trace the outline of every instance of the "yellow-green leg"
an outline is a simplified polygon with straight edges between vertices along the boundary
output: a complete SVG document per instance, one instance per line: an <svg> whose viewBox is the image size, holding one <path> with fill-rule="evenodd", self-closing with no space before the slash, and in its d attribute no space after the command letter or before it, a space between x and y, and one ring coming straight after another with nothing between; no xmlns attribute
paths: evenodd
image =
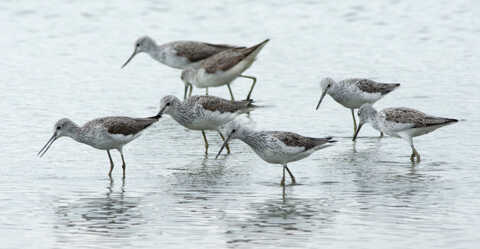
<svg viewBox="0 0 480 249"><path fill-rule="evenodd" d="M248 94L246 100L250 100L250 98L256 83L256 78L252 76L242 75L238 76L240 77L247 78L253 80L253 82L250 89Z"/></svg>
<svg viewBox="0 0 480 249"><path fill-rule="evenodd" d="M206 135L204 130L200 131L202 132L202 135L204 139L205 145L205 154L208 155L208 149L209 145L207 140Z"/></svg>
<svg viewBox="0 0 480 249"><path fill-rule="evenodd" d="M228 84L227 85L231 98L231 100L234 101L235 100L234 97L231 87L230 83Z"/></svg>
<svg viewBox="0 0 480 249"><path fill-rule="evenodd" d="M287 166L285 166L286 169L291 178L292 184L296 184L296 182L295 178Z"/></svg>
<svg viewBox="0 0 480 249"><path fill-rule="evenodd" d="M231 154L229 153L231 152L228 144L228 142L225 146L227 150L227 154ZM218 132L223 141L225 141L225 137L223 135L219 130Z"/></svg>
<svg viewBox="0 0 480 249"><path fill-rule="evenodd" d="M187 93L189 85L187 84L185 84L184 93L184 100L188 99L187 98Z"/></svg>
<svg viewBox="0 0 480 249"><path fill-rule="evenodd" d="M126 175L126 164L124 158L123 151L121 150L119 150L121 157L122 161L123 177L124 179Z"/></svg>
<svg viewBox="0 0 480 249"><path fill-rule="evenodd" d="M112 178L111 176L114 166L113 159L112 161L111 155L109 150L107 150L108 158L109 156L110 165L110 169L108 175L111 179Z"/></svg>
<svg viewBox="0 0 480 249"><path fill-rule="evenodd" d="M353 118L354 129L353 136L355 135L357 129L357 125L354 112L354 109L351 109L352 118Z"/></svg>

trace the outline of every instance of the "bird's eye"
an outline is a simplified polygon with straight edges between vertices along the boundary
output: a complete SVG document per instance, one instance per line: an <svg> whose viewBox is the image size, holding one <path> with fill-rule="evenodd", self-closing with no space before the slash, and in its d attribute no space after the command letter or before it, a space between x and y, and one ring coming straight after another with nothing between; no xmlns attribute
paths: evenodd
<svg viewBox="0 0 480 249"><path fill-rule="evenodd" d="M166 106L170 106L170 103L166 103Z"/></svg>
<svg viewBox="0 0 480 249"><path fill-rule="evenodd" d="M232 133L236 132L235 128L234 130L233 128Z"/></svg>
<svg viewBox="0 0 480 249"><path fill-rule="evenodd" d="M57 126L56 129L59 130L62 128L59 126Z"/></svg>
<svg viewBox="0 0 480 249"><path fill-rule="evenodd" d="M136 47L140 47L140 43L138 43L137 42Z"/></svg>

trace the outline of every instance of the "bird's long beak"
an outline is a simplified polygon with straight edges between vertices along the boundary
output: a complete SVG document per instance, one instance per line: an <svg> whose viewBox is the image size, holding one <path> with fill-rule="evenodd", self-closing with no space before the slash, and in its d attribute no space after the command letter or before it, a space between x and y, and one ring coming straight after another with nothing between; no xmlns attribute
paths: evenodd
<svg viewBox="0 0 480 249"><path fill-rule="evenodd" d="M231 138L232 134L231 132L230 134L225 140L219 151L216 156L215 159L217 159L221 153L228 143Z"/></svg>
<svg viewBox="0 0 480 249"><path fill-rule="evenodd" d="M54 133L50 139L48 141L42 148L38 153L37 156L41 157L47 152L50 147L58 137L57 138L56 133Z"/></svg>
<svg viewBox="0 0 480 249"><path fill-rule="evenodd" d="M162 116L167 106L166 105L158 112L157 116L159 117L163 117Z"/></svg>
<svg viewBox="0 0 480 249"><path fill-rule="evenodd" d="M316 110L318 110L322 101L324 98L328 90L328 88L326 88L322 93L321 97L316 107Z"/></svg>
<svg viewBox="0 0 480 249"><path fill-rule="evenodd" d="M365 123L360 123L353 137L352 141L355 141L360 130L364 124Z"/></svg>
<svg viewBox="0 0 480 249"><path fill-rule="evenodd" d="M132 54L128 59L122 66L121 68L124 68L134 57L137 53L137 50L135 49Z"/></svg>

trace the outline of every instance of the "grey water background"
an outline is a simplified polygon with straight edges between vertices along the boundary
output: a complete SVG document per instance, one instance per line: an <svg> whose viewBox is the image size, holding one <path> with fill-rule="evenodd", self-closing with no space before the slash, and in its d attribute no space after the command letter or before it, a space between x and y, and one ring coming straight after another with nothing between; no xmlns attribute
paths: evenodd
<svg viewBox="0 0 480 249"><path fill-rule="evenodd" d="M224 1L0 1L1 48L0 79L0 135L2 142L0 176L0 248L353 248L478 248L480 219L479 116L479 46L480 42L479 1ZM168 94L183 95L179 71L157 63L146 55L138 55L123 71L119 68L132 52L135 39L146 33L161 43L176 40L195 40L243 45L254 44L266 38L271 39L247 74L259 77L253 96L258 103L272 106L254 111L250 116L259 129L287 130L310 136L336 136L339 143L290 166L300 184L286 187L286 200L282 201L281 168L265 163L240 141L232 142L232 155L213 159L221 143L215 133L209 132L210 154L205 158L200 133L186 130L167 117L146 131L143 136L124 148L127 164L127 179L122 184L120 156L113 152L116 166L112 183L107 177L108 161L106 153L64 138L57 141L43 159L36 158L36 153L48 139L57 120L66 116L80 124L97 117L116 115L142 117L156 114L161 97ZM409 162L410 148L405 141L389 137L377 139L378 133L369 127L364 129L357 143L351 141L352 123L349 111L327 97L318 112L314 110L320 94L319 80L327 75L337 80L350 77L366 77L385 82L400 82L403 86L376 104L378 108L397 106L412 107L435 115L459 118L463 121L414 140L423 160L418 166ZM250 82L240 78L232 86L238 98L245 96ZM211 89L210 94L228 97L227 88Z"/></svg>

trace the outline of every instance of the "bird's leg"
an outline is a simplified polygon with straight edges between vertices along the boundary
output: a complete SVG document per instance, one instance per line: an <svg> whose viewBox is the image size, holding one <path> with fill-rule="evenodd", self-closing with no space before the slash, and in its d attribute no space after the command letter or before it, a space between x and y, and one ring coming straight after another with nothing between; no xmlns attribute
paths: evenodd
<svg viewBox="0 0 480 249"><path fill-rule="evenodd" d="M285 186L285 173L286 165L283 165L283 174L282 179L280 184L281 186Z"/></svg>
<svg viewBox="0 0 480 249"><path fill-rule="evenodd" d="M124 161L123 151L120 149L119 151L121 156L122 162L123 175L123 179L125 178L126 166L125 159Z"/></svg>
<svg viewBox="0 0 480 249"><path fill-rule="evenodd" d="M417 159L417 163L420 162L420 155L417 151L414 146L412 137L408 137L408 140L412 149L412 153L410 159L413 163L414 161L415 156Z"/></svg>
<svg viewBox="0 0 480 249"><path fill-rule="evenodd" d="M205 154L208 155L208 147L209 147L205 132L204 130L200 131L202 132L202 135L204 139L205 145Z"/></svg>
<svg viewBox="0 0 480 249"><path fill-rule="evenodd" d="M114 165L113 161L111 157L111 155L109 150L107 150L108 158L109 156L110 165L110 169L108 175L111 179L112 178L111 176L112 170L113 172Z"/></svg>
<svg viewBox="0 0 480 249"><path fill-rule="evenodd" d="M187 93L189 85L187 84L185 84L184 93L184 102L187 98Z"/></svg>
<svg viewBox="0 0 480 249"><path fill-rule="evenodd" d="M413 145L411 146L412 150L412 154L410 158L412 162L414 162L414 158L416 157L416 161L417 163L420 162L420 155L414 147Z"/></svg>
<svg viewBox="0 0 480 249"><path fill-rule="evenodd" d="M208 86L206 89L206 96L208 96Z"/></svg>
<svg viewBox="0 0 480 249"><path fill-rule="evenodd" d="M247 78L253 80L253 82L250 89L248 94L246 100L250 100L250 98L256 83L256 77L243 75L238 76L240 77Z"/></svg>
<svg viewBox="0 0 480 249"><path fill-rule="evenodd" d="M231 152L228 144L228 142L225 146L227 150L227 154L231 154L229 153ZM225 141L225 139L223 135L219 130L218 132L219 134L222 139L222 141Z"/></svg>
<svg viewBox="0 0 480 249"><path fill-rule="evenodd" d="M285 166L285 167L291 178L292 184L296 184L296 182L295 178L287 166Z"/></svg>
<svg viewBox="0 0 480 249"><path fill-rule="evenodd" d="M190 87L188 97L191 97L193 89L193 85L191 84L189 84L189 89Z"/></svg>
<svg viewBox="0 0 480 249"><path fill-rule="evenodd" d="M231 83L227 84L228 89L231 96L231 100L234 101L235 100L234 97L230 84Z"/></svg>
<svg viewBox="0 0 480 249"><path fill-rule="evenodd" d="M355 118L354 109L351 109L352 119L353 117L354 131L354 135L355 135L357 128L356 119Z"/></svg>
<svg viewBox="0 0 480 249"><path fill-rule="evenodd" d="M380 136L378 137L383 138L384 137L384 133L382 132L380 132Z"/></svg>

